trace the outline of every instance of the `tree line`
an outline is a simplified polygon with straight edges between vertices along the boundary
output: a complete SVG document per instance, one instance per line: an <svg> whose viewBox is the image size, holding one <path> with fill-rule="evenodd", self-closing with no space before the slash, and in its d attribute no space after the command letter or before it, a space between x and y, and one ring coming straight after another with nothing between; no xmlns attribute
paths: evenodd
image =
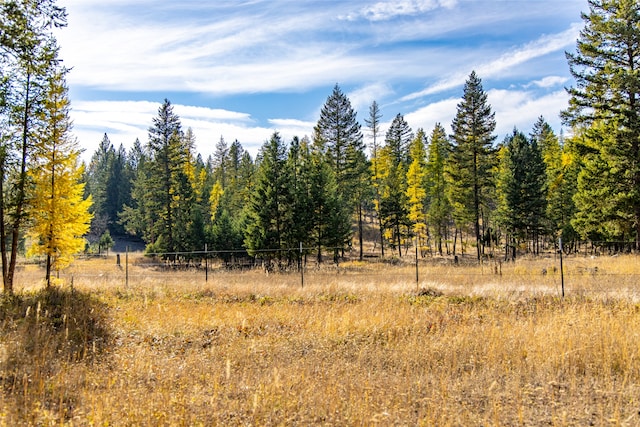
<svg viewBox="0 0 640 427"><path fill-rule="evenodd" d="M362 259L365 218L374 218L377 244L382 255L402 256L402 250L415 243L425 253L453 254L463 251L469 240L477 259L490 254L514 258L518 250L536 253L562 238L567 249L580 239L616 244L620 248L640 249L640 126L638 101L640 54L639 6L636 1L589 1L584 25L575 53L566 55L577 86L568 89L572 101L562 117L570 129L569 136L558 135L541 115L528 135L517 129L501 141L497 141L495 117L477 73L469 74L449 134L440 122L431 129L411 129L401 114L395 116L383 136L380 129L382 118L378 104L374 101L361 125L348 98L337 84L323 106L312 135L286 141L276 132L265 142L254 160L237 140L229 144L221 137L214 154L205 160L193 151L195 137L189 128L184 132L170 102L166 99L153 122L146 145L136 141L132 150L114 149L106 134L87 169L87 190L94 199L93 233L127 232L143 239L149 251L165 253L199 250L206 244L212 250L246 249L247 253L282 262L295 262L291 247L313 248L319 262L325 248L336 258L344 248L353 246Z"/></svg>
<svg viewBox="0 0 640 427"><path fill-rule="evenodd" d="M352 247L363 258L365 231L375 224L376 248L384 256L399 256L412 244L424 253L450 254L471 250L478 259L489 254L513 258L518 251L538 252L561 237L567 247L581 238L640 250L640 122L639 118L640 64L640 6L633 0L590 0L575 53L566 54L576 85L568 89L571 103L561 115L570 132L558 135L541 115L528 135L515 128L504 140L497 140L495 117L480 78L472 71L467 80L449 131L439 122L430 129L411 129L401 113L393 117L386 132L381 133L382 114L374 100L362 124L338 84L328 96L312 134L286 141L275 131L253 159L237 140L229 144L222 136L208 159L195 152L195 134L184 128L169 99L164 101L150 126L146 142L136 141L131 149L115 148L106 134L86 167L78 163L78 147L71 135L65 74L52 28L66 25L66 12L51 0L7 0L1 4L0 37L0 166L0 232L4 287L11 292L17 252L22 250L47 256L47 282L51 271L63 267L88 231L89 242L109 242L112 234L128 234L143 240L149 253L176 254L209 249L223 253L240 248L271 263L289 264L300 260L292 248L303 247L320 261L326 256L337 258Z"/></svg>

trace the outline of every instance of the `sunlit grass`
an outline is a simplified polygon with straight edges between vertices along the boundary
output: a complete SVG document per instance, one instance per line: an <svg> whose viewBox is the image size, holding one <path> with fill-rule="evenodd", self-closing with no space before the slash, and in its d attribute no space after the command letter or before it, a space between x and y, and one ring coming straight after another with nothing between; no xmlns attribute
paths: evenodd
<svg viewBox="0 0 640 427"><path fill-rule="evenodd" d="M30 273L34 284L18 301L3 301L0 347L0 424L48 425L372 425L635 425L640 423L640 308L634 287L640 270L635 256L566 259L566 298L560 298L558 262L553 257L512 263L456 266L446 260L422 262L416 284L415 266L359 263L305 271L303 287L300 273L268 274L260 270L233 272L213 269L205 282L204 272L156 271L136 263L132 255L128 284L112 258L78 262L60 277L68 282L73 275L73 288L53 299L36 290L38 269L21 271L21 284Z"/></svg>

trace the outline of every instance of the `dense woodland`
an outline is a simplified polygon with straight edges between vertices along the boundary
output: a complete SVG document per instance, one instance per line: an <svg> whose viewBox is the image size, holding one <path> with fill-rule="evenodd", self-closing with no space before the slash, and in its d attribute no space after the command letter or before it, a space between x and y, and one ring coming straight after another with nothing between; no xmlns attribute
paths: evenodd
<svg viewBox="0 0 640 427"><path fill-rule="evenodd" d="M380 131L383 118L375 100L359 118L339 86L332 88L312 133L286 141L276 132L269 136L254 159L239 142L220 137L213 155L205 159L194 151L196 134L183 127L169 100L164 101L149 128L147 141L136 141L130 150L114 145L106 134L87 166L78 163L78 147L70 135L65 76L51 28L66 25L66 12L51 0L11 0L0 5L1 90L0 94L1 244L5 290L10 289L16 253L23 249L52 258L48 269L61 268L78 245L62 243L64 237L88 237L91 250L111 245L113 236L130 235L146 243L146 250L172 260L188 258L189 253L207 248L225 258L244 254L283 265L299 262L299 249L318 260L339 258L348 250L361 258L365 255L364 234L374 229L375 253L384 257L403 256L409 247L417 247L421 256L470 253L479 259L488 256L512 258L519 253L554 249L560 237L568 251L581 239L614 250L640 250L640 5L634 0L589 0L576 51L566 55L576 86L569 88L570 103L562 116L569 130L563 137L540 116L528 135L517 129L498 141L495 118L479 76L473 71L467 79L452 123L425 124L425 128L411 129L401 113L393 117L386 133Z"/></svg>

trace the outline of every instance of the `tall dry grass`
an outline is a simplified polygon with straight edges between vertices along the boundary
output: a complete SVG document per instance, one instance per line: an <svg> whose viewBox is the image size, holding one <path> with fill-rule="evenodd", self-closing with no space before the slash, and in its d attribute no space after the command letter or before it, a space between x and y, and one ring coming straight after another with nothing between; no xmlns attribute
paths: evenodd
<svg viewBox="0 0 640 427"><path fill-rule="evenodd" d="M501 276L493 266L455 266L438 262L421 266L421 279L416 286L413 266L351 263L329 271L308 271L302 288L298 274L265 274L261 271L212 273L206 283L200 273L155 272L133 265L131 275L140 277L125 287L115 266L94 261L75 265L73 289L26 290L13 300L3 300L0 321L0 424L7 425L578 425L640 425L640 307L636 301L637 258L630 257L567 260L567 298L559 298L559 272L553 270L554 260L523 260L501 267Z"/></svg>

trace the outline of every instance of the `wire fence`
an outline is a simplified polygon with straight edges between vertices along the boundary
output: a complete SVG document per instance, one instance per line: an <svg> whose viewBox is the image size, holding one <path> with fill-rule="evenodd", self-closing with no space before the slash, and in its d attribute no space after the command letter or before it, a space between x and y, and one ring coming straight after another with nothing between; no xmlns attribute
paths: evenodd
<svg viewBox="0 0 640 427"><path fill-rule="evenodd" d="M538 256L519 257L515 262L508 262L496 256L483 258L479 263L474 255L437 255L406 251L402 257L396 255L383 258L374 253L365 253L361 261L358 251L333 248L323 250L323 261L319 263L317 252L312 248L261 251L251 256L244 250L182 252L147 254L126 252L82 256L70 267L56 274L60 281L67 284L97 288L111 286L130 288L161 285L166 288L224 286L231 292L235 288L252 286L256 292L266 292L273 284L295 288L347 287L352 290L363 289L401 289L411 293L431 289L469 294L506 293L541 293L562 296L565 292L570 295L627 296L640 301L640 264L636 255L592 255L588 252L573 253L569 256L554 252ZM33 260L19 264L18 281L28 287L41 282L45 269L37 262Z"/></svg>

